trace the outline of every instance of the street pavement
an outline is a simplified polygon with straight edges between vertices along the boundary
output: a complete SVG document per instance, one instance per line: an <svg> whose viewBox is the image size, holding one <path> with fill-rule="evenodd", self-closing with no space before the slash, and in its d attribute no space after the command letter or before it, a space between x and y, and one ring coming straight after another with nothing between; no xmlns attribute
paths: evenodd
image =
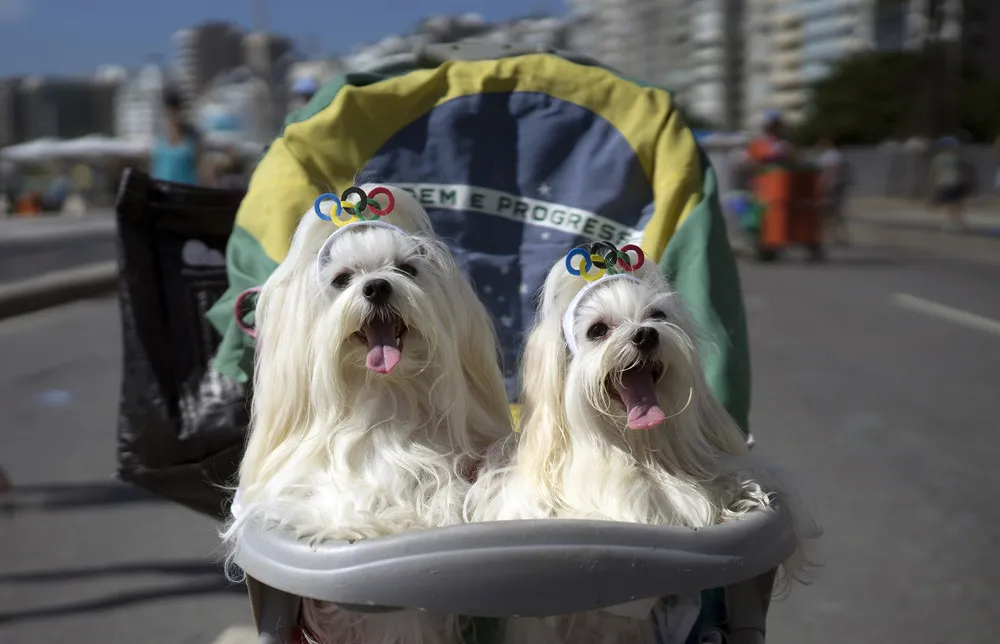
<svg viewBox="0 0 1000 644"><path fill-rule="evenodd" d="M852 220L902 227L939 231L948 219L944 209L921 200L915 200L872 197L855 197L849 199L846 205L846 216ZM964 217L966 228L961 234L994 237L1000 237L1000 198L993 196L973 198L966 203Z"/></svg>
<svg viewBox="0 0 1000 644"><path fill-rule="evenodd" d="M91 213L84 217L48 216L33 218L18 218L0 219L0 285L39 276L50 272L67 270L116 259L113 211L107 210Z"/></svg>
<svg viewBox="0 0 1000 644"><path fill-rule="evenodd" d="M1000 380L1000 266L934 256L925 251L861 248L833 251L830 263L811 265L793 256L775 265L741 264L751 334L754 380L752 426L760 451L794 469L825 532L817 581L772 604L769 644L992 643L1000 623L996 588L1000 587L1000 525L992 515L992 496L1000 487L995 461L1000 449L1000 424L996 412ZM0 644L141 642L145 644L210 644L231 625L246 626L251 619L243 590L229 585L218 572L216 527L210 520L113 483L116 409L120 375L117 310L113 300L94 300L0 323L0 460L17 486L0 515Z"/></svg>

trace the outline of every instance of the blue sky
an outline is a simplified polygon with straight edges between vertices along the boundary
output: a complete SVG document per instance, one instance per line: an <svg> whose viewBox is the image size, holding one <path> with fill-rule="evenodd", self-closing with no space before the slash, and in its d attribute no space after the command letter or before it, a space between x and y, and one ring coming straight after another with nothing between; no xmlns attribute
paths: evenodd
<svg viewBox="0 0 1000 644"><path fill-rule="evenodd" d="M253 20L253 0L0 0L0 77L23 74L67 74L88 73L101 64L141 65L152 55L157 54L169 60L173 55L171 36L176 30L209 19L228 20L249 28ZM564 0L269 0L268 21L271 30L293 37L303 46L312 41L324 53L348 53L354 46L392 34L407 32L423 17L437 13L478 12L488 20L499 20L537 11L563 15L565 11Z"/></svg>

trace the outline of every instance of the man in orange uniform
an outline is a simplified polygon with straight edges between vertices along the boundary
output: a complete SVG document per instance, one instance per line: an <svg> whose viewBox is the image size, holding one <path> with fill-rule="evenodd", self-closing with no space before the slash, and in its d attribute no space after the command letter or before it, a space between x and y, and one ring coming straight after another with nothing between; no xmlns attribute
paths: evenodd
<svg viewBox="0 0 1000 644"><path fill-rule="evenodd" d="M747 155L752 162L758 165L772 162L785 160L791 157L794 151L792 146L784 137L784 125L780 113L774 109L765 113L762 134L751 140L747 148Z"/></svg>

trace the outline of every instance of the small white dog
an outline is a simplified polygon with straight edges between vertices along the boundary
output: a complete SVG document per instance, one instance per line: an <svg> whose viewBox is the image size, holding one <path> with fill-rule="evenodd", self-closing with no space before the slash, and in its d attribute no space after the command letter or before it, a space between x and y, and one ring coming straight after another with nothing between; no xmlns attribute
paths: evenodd
<svg viewBox="0 0 1000 644"><path fill-rule="evenodd" d="M692 327L680 300L654 266L644 267L640 248L631 245L619 250L600 244L572 252L551 269L543 288L540 308L523 357L523 418L516 446L511 440L494 449L468 499L469 519L478 521L547 518L577 518L694 527L713 526L770 504L770 497L745 461L749 450L741 431L709 389L702 370ZM508 620L509 643L644 644L656 641L650 612L656 599L612 609L556 618ZM593 265L618 265L618 274L601 276ZM697 597L689 618L697 614Z"/></svg>
<svg viewBox="0 0 1000 644"><path fill-rule="evenodd" d="M462 507L476 467L488 446L510 434L509 409L498 359L497 341L490 318L445 245L433 237L428 216L407 191L365 185L360 188L372 209L392 212L376 221L356 221L339 228L329 220L333 201L304 216L294 236L288 257L265 283L256 308L257 346L251 430L240 472L240 506L223 537L236 548L240 533L250 520L280 525L308 541L361 539L462 522ZM429 644L455 642L464 620L414 611L363 615L310 599L304 603L303 616L312 638L333 644Z"/></svg>

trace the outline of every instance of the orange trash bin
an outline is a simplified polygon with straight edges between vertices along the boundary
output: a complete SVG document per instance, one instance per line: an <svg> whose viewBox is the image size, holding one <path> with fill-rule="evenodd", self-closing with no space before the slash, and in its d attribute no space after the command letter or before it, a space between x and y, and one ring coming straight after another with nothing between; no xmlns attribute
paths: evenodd
<svg viewBox="0 0 1000 644"><path fill-rule="evenodd" d="M820 171L807 167L780 167L766 168L753 179L753 189L756 200L765 206L757 243L758 258L771 260L781 251L790 246L796 245L806 247L816 260L822 255L822 216L820 210Z"/></svg>

